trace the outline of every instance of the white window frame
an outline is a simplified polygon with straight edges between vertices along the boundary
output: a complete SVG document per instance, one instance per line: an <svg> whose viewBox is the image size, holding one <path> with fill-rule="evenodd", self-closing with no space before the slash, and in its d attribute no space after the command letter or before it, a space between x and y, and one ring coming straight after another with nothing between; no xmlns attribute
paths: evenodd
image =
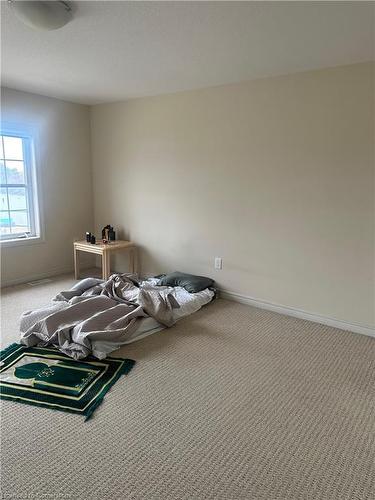
<svg viewBox="0 0 375 500"><path fill-rule="evenodd" d="M18 235L0 236L1 247L7 247L32 244L44 242L44 236L42 231L41 214L41 199L38 192L38 183L35 152L35 134L29 129L25 127L19 126L6 125L2 124L0 128L0 136L18 137L22 139L23 143L24 172L26 183L27 208L29 216L31 230L30 235Z"/></svg>

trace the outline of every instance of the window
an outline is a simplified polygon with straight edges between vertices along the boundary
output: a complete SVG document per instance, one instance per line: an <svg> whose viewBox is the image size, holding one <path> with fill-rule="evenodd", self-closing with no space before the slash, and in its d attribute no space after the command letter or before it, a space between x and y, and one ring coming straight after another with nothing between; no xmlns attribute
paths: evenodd
<svg viewBox="0 0 375 500"><path fill-rule="evenodd" d="M35 177L33 169L32 146L31 138L26 136L12 134L3 132L0 136L1 141L0 148L0 174L1 178L0 191L0 232L1 240L4 241L39 237L39 225L35 184Z"/></svg>

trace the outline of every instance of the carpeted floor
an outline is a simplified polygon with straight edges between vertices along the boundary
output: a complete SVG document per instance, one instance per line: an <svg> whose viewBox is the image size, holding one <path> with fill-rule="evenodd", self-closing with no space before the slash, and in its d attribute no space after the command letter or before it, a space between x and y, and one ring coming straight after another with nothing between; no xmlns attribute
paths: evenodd
<svg viewBox="0 0 375 500"><path fill-rule="evenodd" d="M375 499L375 339L330 328L223 300L219 300L174 327L116 352L139 362L127 378L116 383L91 421L85 423L82 417L9 402L2 403L1 462L2 498L23 499L98 499L177 500L181 499L260 500L362 500ZM70 285L73 279L66 275L39 287L20 286L4 290L2 304L3 344L17 340L17 320L22 310L42 305L58 291Z"/></svg>

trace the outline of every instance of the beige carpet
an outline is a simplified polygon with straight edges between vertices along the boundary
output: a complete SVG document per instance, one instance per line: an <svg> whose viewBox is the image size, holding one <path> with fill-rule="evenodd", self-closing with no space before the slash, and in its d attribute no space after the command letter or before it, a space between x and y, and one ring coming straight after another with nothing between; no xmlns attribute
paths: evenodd
<svg viewBox="0 0 375 500"><path fill-rule="evenodd" d="M2 498L25 499L131 499L314 500L375 499L375 339L334 329L225 301L219 300L169 330L145 339L116 353L136 359L138 363L128 377L116 383L91 421L85 423L82 417L9 402L2 402ZM22 286L6 290L3 297L3 335L6 343L17 340L17 318L22 310L44 304L55 293L73 281L65 276L48 285L33 288Z"/></svg>

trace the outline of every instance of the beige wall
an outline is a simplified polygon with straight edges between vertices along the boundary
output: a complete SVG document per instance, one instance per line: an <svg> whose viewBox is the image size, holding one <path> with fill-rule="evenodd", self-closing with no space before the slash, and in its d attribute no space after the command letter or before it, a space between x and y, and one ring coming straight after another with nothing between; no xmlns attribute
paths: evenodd
<svg viewBox="0 0 375 500"><path fill-rule="evenodd" d="M2 286L9 284L67 271L73 268L72 241L76 238L83 238L84 232L93 226L92 184L91 180L89 107L8 89L2 89L2 120L9 123L21 124L32 127L37 133L35 147L37 160L36 165L40 178L39 188L43 205L42 217L44 221L45 241L41 243L7 248L3 246L1 254Z"/></svg>
<svg viewBox="0 0 375 500"><path fill-rule="evenodd" d="M212 276L222 288L259 299L362 325L374 325L374 128L373 118L374 65L369 63L342 67L201 90L92 107L92 152L96 227L111 223L140 246L142 271L147 273L177 270ZM223 257L223 270L214 271L214 256ZM117 270L126 270L126 262L119 258L116 263Z"/></svg>

